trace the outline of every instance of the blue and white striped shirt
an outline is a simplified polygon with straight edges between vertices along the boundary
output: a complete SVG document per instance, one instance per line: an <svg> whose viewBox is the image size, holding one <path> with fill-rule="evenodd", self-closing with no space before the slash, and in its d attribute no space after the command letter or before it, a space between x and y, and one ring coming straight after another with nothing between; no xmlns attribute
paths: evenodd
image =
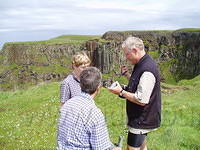
<svg viewBox="0 0 200 150"><path fill-rule="evenodd" d="M60 101L61 103L65 103L66 101L75 96L80 94L81 92L80 82L77 80L73 74L71 74L67 76L62 82L60 88Z"/></svg>
<svg viewBox="0 0 200 150"><path fill-rule="evenodd" d="M58 128L57 143L57 150L104 150L113 147L113 145L110 141L107 128L105 123L105 119L103 114L99 108L95 105L94 101L90 95L85 93L82 93L78 96L76 96L70 99L65 103L61 109L61 111Z"/></svg>

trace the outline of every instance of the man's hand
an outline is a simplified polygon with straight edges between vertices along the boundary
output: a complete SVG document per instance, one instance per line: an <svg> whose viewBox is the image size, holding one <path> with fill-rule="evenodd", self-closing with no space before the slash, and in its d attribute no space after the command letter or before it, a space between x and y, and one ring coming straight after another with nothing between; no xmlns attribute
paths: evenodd
<svg viewBox="0 0 200 150"><path fill-rule="evenodd" d="M122 90L122 88L118 82L116 82L116 86L112 88L108 88L110 92L114 93L115 94L119 95L120 91Z"/></svg>
<svg viewBox="0 0 200 150"><path fill-rule="evenodd" d="M121 75L124 76L129 80L131 75L128 70L128 67L126 66L122 66L121 69Z"/></svg>
<svg viewBox="0 0 200 150"><path fill-rule="evenodd" d="M121 69L121 73L124 77L127 72L128 74L128 70L127 66L122 66Z"/></svg>

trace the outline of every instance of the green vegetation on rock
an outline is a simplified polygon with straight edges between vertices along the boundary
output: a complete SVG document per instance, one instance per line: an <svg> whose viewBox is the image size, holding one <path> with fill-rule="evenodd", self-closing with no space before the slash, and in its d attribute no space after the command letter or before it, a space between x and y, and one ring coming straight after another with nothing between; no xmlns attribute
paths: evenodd
<svg viewBox="0 0 200 150"><path fill-rule="evenodd" d="M200 28L184 28L176 30L177 31L200 31Z"/></svg>
<svg viewBox="0 0 200 150"><path fill-rule="evenodd" d="M85 41L95 39L99 39L100 37L100 35L61 35L63 36L59 36L51 39L49 40L56 40L60 41L58 40L65 41L69 40L70 42L70 40L75 41Z"/></svg>
<svg viewBox="0 0 200 150"><path fill-rule="evenodd" d="M157 60L158 59L160 55L158 50L154 50L156 51L148 51L148 54L155 60Z"/></svg>
<svg viewBox="0 0 200 150"><path fill-rule="evenodd" d="M188 80L182 80L178 82L178 85L187 86L195 86L200 84L200 75L192 79Z"/></svg>
<svg viewBox="0 0 200 150"><path fill-rule="evenodd" d="M173 59L171 59L171 60L163 62L160 62L159 64L161 77L164 78L164 82L174 84L176 84L176 80L175 80L174 76L170 70L170 68L175 60Z"/></svg>
<svg viewBox="0 0 200 150"><path fill-rule="evenodd" d="M156 33L163 32L172 32L175 30L129 30L127 31L109 31L112 32L120 32L125 33L138 32L158 32Z"/></svg>
<svg viewBox="0 0 200 150"><path fill-rule="evenodd" d="M38 73L51 73L49 72L58 73L65 73L66 74L72 71L70 70L72 69L64 67L57 64L53 65L47 66L34 66L32 65L28 67L30 67L30 71L31 70Z"/></svg>
<svg viewBox="0 0 200 150"><path fill-rule="evenodd" d="M39 41L35 41L19 42L9 42L5 43L5 45L20 44L20 45L25 44L45 44L49 45L56 44L80 44L88 40L97 39L101 38L100 37L100 35L63 35L55 38L53 38L49 40Z"/></svg>

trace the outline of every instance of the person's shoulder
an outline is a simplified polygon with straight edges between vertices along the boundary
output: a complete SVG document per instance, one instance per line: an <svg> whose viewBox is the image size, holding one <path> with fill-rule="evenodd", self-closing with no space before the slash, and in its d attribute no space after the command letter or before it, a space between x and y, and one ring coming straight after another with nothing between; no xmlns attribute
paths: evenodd
<svg viewBox="0 0 200 150"><path fill-rule="evenodd" d="M97 114L101 113L100 109L97 107L94 101L94 100L86 98L83 94L84 93L80 93L80 94L75 96L72 98L71 99L78 102L80 106L81 107L85 109L87 111L89 111L93 114Z"/></svg>
<svg viewBox="0 0 200 150"><path fill-rule="evenodd" d="M70 74L62 81L62 85L63 84L70 82L72 79L73 81L73 76L74 75Z"/></svg>
<svg viewBox="0 0 200 150"><path fill-rule="evenodd" d="M92 115L94 119L95 117L97 121L98 120L101 119L99 120L104 119L104 116L101 110L102 109L99 109L96 105L92 107Z"/></svg>
<svg viewBox="0 0 200 150"><path fill-rule="evenodd" d="M142 75L142 77L151 78L155 78L154 74L152 72L148 71L144 71Z"/></svg>
<svg viewBox="0 0 200 150"><path fill-rule="evenodd" d="M65 102L65 103L62 107L62 108L67 109L68 107L72 108L72 107L76 108L80 107L79 108L83 107L81 98L77 95L78 96L75 96L67 100L67 102Z"/></svg>

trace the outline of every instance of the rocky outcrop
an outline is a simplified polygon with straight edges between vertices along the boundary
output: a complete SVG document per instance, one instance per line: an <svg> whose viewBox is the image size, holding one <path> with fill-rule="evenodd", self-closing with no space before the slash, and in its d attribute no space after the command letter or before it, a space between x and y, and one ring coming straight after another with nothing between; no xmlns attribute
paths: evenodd
<svg viewBox="0 0 200 150"><path fill-rule="evenodd" d="M68 73L71 69L71 57L76 51L83 50L84 45L78 44L21 44L6 44L1 52L0 57L0 64L1 68L0 71L0 90L16 89L21 88L25 88L30 85L37 85L38 83L52 81L59 81L63 79Z"/></svg>
<svg viewBox="0 0 200 150"><path fill-rule="evenodd" d="M135 36L141 38L144 42L146 51L148 52L153 51L158 51L159 56L158 57L157 61L160 65L163 62L169 61L172 63L169 63L170 67L170 71L173 75L173 76L176 80L185 79L190 79L200 74L200 31L183 31L179 31L169 32L165 31L140 32L108 32L106 33L101 37L107 40L121 41L125 40L128 36Z"/></svg>
<svg viewBox="0 0 200 150"><path fill-rule="evenodd" d="M200 32L191 32L181 31L177 31L172 34L172 36L174 40L174 47L171 53L173 59L175 59L175 63L172 66L173 69L175 73L174 75L175 75L177 79L190 79L200 74Z"/></svg>
<svg viewBox="0 0 200 150"><path fill-rule="evenodd" d="M91 40L77 44L78 43L64 44L24 44L5 44L2 51L0 51L0 67L1 65L0 74L0 90L8 89L12 88L16 89L22 87L26 84L34 85L46 81L61 81L71 70L71 56L77 51L85 50L92 60L92 65L97 67L104 73L108 73L112 72L117 75L119 75L119 67L127 63L123 53L121 50L121 43L129 36L135 36L140 38L144 41L145 49L157 62L161 69L162 78L165 80L168 78L168 74L164 71L166 66L168 71L175 80L186 79L192 78L200 74L200 31L152 31L140 32L130 31L128 32L106 32L101 39Z"/></svg>
<svg viewBox="0 0 200 150"><path fill-rule="evenodd" d="M67 60L65 59L72 56L75 52L79 50L83 50L83 46L79 44L32 44L8 44L3 47L3 52L4 59L2 63L2 64L7 65L13 64L24 65L47 65L58 64L65 65Z"/></svg>
<svg viewBox="0 0 200 150"><path fill-rule="evenodd" d="M120 45L121 43L114 41L109 41L103 42L95 40L91 41L86 42L86 48L87 52L91 58L92 62L92 65L97 67L98 68L103 72L101 73L108 73L112 71L118 66L118 68L120 64L122 64L125 59L124 60L124 56L120 50Z"/></svg>

